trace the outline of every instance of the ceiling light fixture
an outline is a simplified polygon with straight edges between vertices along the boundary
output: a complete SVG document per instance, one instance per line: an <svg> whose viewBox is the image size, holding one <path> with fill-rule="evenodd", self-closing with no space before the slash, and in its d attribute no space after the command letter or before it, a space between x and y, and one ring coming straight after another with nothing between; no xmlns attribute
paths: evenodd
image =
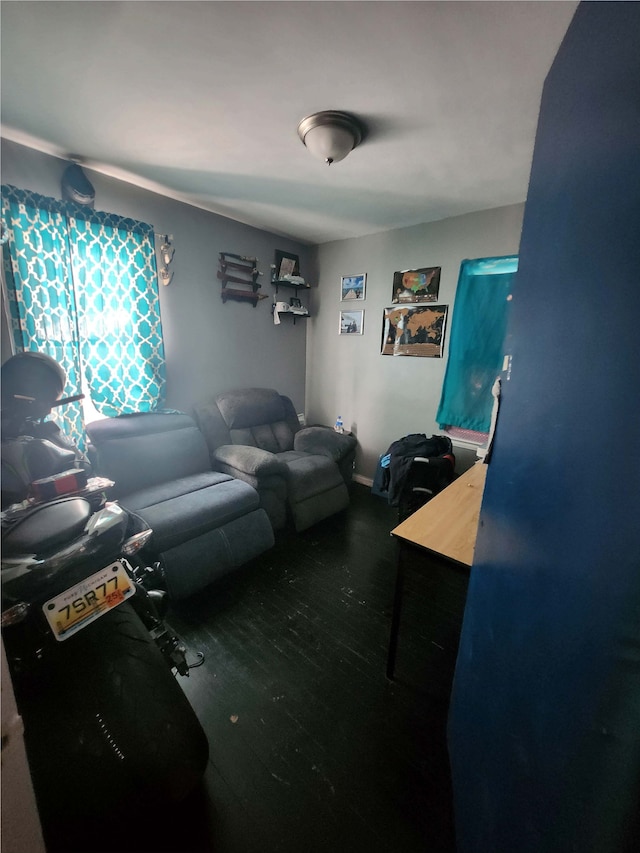
<svg viewBox="0 0 640 853"><path fill-rule="evenodd" d="M344 112L330 110L315 113L304 118L298 125L298 134L301 140L311 153L328 164L342 160L363 140L365 133L365 127L355 116Z"/></svg>
<svg viewBox="0 0 640 853"><path fill-rule="evenodd" d="M89 207L93 209L95 202L95 189L85 174L80 164L84 161L79 155L69 155L70 163L63 174L61 181L61 193L64 200L71 201Z"/></svg>

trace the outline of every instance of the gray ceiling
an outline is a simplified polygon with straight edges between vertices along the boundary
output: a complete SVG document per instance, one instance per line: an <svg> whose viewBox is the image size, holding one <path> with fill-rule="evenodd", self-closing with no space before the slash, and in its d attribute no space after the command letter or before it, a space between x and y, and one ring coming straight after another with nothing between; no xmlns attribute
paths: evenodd
<svg viewBox="0 0 640 853"><path fill-rule="evenodd" d="M542 84L578 3L572 2L338 2L302 0L295 2L170 2L53 2L3 2L0 8L2 31L2 136L63 156L78 154L91 166L217 213L312 244L388 230L525 200ZM307 114L327 108L355 112L369 127L368 139L342 162L327 166L310 155L296 135L297 123Z"/></svg>

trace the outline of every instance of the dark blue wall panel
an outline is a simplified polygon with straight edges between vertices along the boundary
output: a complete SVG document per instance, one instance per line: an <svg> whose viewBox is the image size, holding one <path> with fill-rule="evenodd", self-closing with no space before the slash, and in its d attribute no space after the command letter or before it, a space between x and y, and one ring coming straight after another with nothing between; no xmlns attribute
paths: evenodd
<svg viewBox="0 0 640 853"><path fill-rule="evenodd" d="M640 798L640 268L640 3L586 3L579 7L547 79L542 100L508 338L512 369L503 376L501 408L484 498L451 704L449 731L459 852L467 853L545 853L549 851L608 853L639 850L637 818Z"/></svg>

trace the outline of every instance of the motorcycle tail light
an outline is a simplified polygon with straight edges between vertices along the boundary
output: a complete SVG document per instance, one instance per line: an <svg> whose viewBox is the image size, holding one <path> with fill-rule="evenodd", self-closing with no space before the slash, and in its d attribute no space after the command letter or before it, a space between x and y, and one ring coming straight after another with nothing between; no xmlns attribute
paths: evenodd
<svg viewBox="0 0 640 853"><path fill-rule="evenodd" d="M27 616L30 609L28 603L21 602L8 608L2 612L0 623L2 628L8 627L22 622Z"/></svg>
<svg viewBox="0 0 640 853"><path fill-rule="evenodd" d="M80 491L87 486L87 475L86 471L74 468L42 479L35 480L31 483L30 487L32 495L37 501L48 501L67 494L72 494Z"/></svg>
<svg viewBox="0 0 640 853"><path fill-rule="evenodd" d="M135 554L145 546L151 537L153 533L152 529L146 529L128 538L124 543L122 549L123 553L127 556L131 556Z"/></svg>

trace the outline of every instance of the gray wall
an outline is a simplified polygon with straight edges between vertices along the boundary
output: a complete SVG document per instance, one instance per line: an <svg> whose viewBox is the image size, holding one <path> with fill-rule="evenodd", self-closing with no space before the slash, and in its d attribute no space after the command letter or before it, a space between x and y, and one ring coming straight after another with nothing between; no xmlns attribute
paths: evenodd
<svg viewBox="0 0 640 853"><path fill-rule="evenodd" d="M366 483L373 478L378 458L393 440L412 432L431 434L438 431L435 416L446 363L447 339L442 359L380 356L383 309L391 305L392 277L396 270L428 266L442 266L439 303L450 305L450 324L460 264L463 259L518 253L524 205L515 205L366 237L329 243L313 249L87 170L96 191L96 207L152 223L157 232L173 234L175 249L173 282L160 290L168 376L168 405L186 411L195 400L234 387L271 386L292 397L297 411L306 413L309 422L333 424L338 413L359 438L355 477ZM314 287L302 295L313 318L294 322L286 318L276 327L270 311L274 290L267 280L276 248L299 254L302 274ZM66 162L5 140L2 144L2 181L59 198L60 180ZM270 295L255 307L234 301L222 304L217 273L219 250L259 257L264 292ZM367 272L366 298L359 306L365 310L363 336L338 336L339 311L353 304L340 302L340 276ZM475 451L457 448L457 470L461 471L475 460ZM285 299L292 294L281 292L278 298Z"/></svg>
<svg viewBox="0 0 640 853"><path fill-rule="evenodd" d="M302 275L308 278L310 249L294 242L181 203L86 169L86 173L96 190L96 209L113 212L151 223L158 233L173 234L175 249L172 283L159 288L167 364L168 392L167 405L186 411L195 400L235 387L274 387L292 398L297 411L303 411L305 391L306 321L292 322L284 319L279 327L274 325L271 312L274 290L269 281L275 250L282 249L300 255ZM2 139L2 182L60 199L60 181L66 162ZM216 276L220 250L259 258L261 292L269 295L254 307L249 303L233 301L222 304L220 282Z"/></svg>
<svg viewBox="0 0 640 853"><path fill-rule="evenodd" d="M366 479L373 478L379 455L396 439L410 433L432 434L439 431L435 418L448 352L446 340L442 359L381 356L383 309L391 305L393 275L395 271L430 266L442 266L439 303L449 305L449 329L460 265L462 259L514 254L518 252L524 205L513 205L371 236L324 244L318 248L319 285L314 297L314 319L309 322L307 352L307 412L314 422L333 423L338 414L342 415L345 425L356 433L359 441L356 474ZM340 276L367 273L365 301L357 304L340 302ZM339 310L350 307L364 308L364 334L360 336L338 336ZM458 470L463 470L476 458L474 451L458 449L456 453Z"/></svg>

